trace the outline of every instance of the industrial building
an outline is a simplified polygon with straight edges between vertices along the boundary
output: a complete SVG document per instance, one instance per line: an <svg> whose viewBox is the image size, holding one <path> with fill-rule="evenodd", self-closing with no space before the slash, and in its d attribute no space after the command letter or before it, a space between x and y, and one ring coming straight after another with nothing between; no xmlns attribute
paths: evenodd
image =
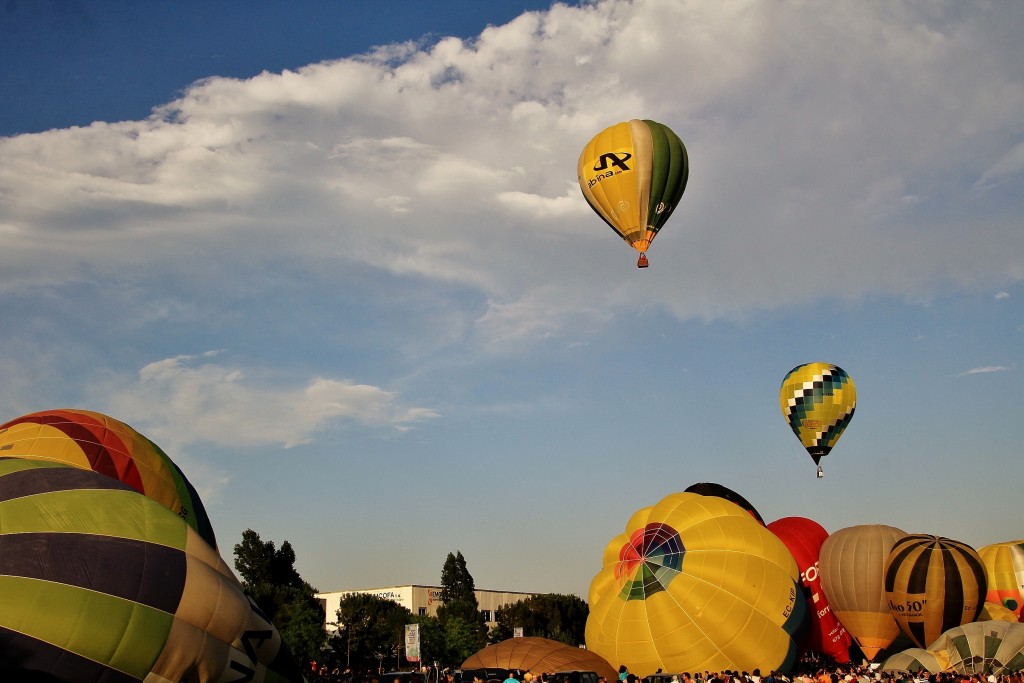
<svg viewBox="0 0 1024 683"><path fill-rule="evenodd" d="M424 616L435 616L440 603L441 586L404 585L379 588L341 591L315 594L324 607L326 628L329 633L337 630L336 615L342 599L348 596L358 594L368 594L390 600L408 609L414 614ZM481 611L489 628L496 626L496 611L501 607L533 597L537 593L485 590L476 590L475 594Z"/></svg>

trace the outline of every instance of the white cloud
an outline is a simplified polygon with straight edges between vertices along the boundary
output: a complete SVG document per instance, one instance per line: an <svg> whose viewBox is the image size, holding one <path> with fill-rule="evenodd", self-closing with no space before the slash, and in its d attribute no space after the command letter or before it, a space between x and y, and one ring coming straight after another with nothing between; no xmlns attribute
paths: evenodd
<svg viewBox="0 0 1024 683"><path fill-rule="evenodd" d="M90 276L129 278L143 286L193 279L199 255L217 267L203 271L211 283L243 280L272 255L296 270L345 273L352 267L442 284L457 283L496 303L477 323L489 338L534 341L565 333L564 314L628 310L633 299L607 284L610 272L632 273L629 250L590 212L573 184L578 153L591 134L618 120L645 116L670 124L688 144L692 168L687 195L652 249L649 302L684 318L734 318L758 310L877 295L925 298L937 288L1003 286L1023 277L1022 191L979 200L971 185L1020 185L1019 113L1024 107L1024 58L1011 27L1023 11L1013 4L971 8L854 4L809 9L797 3L681 3L670 0L564 5L525 15L470 40L446 39L424 50L413 44L385 46L370 54L242 80L211 78L197 83L146 121L107 123L0 140L0 266L5 290Z"/></svg>
<svg viewBox="0 0 1024 683"><path fill-rule="evenodd" d="M1005 291L998 291L994 296L995 299L1000 300L1004 300L1010 298L1010 294Z"/></svg>
<svg viewBox="0 0 1024 683"><path fill-rule="evenodd" d="M110 411L127 422L143 421L155 441L180 450L200 442L231 448L278 445L288 448L313 441L318 432L351 424L375 428L406 430L416 423L439 416L433 409L401 405L396 394L377 387L340 379L314 378L300 384L282 384L269 378L266 370L223 365L212 362L218 352L209 352L196 356L180 356L150 363L140 370L135 383L112 392Z"/></svg>
<svg viewBox="0 0 1024 683"><path fill-rule="evenodd" d="M984 366L976 367L958 374L957 376L965 376L979 374L984 374L1002 372L1008 372L1013 370L1013 367L1009 366L999 366L994 365L990 366Z"/></svg>

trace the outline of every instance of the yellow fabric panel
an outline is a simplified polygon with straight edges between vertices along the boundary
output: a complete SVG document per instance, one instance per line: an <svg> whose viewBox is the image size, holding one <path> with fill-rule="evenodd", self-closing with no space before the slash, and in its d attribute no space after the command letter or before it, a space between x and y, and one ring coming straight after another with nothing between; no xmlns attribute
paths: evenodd
<svg viewBox="0 0 1024 683"><path fill-rule="evenodd" d="M581 187L589 202L599 213L627 242L633 243L642 238L641 212L646 213L646 199L641 199L637 168L643 165L642 152L636 148L635 126L633 121L619 123L606 129L594 137L583 150L579 162L578 171ZM649 162L651 145L648 131L646 147L648 168L644 177L650 178ZM636 121L640 125L647 129L642 122Z"/></svg>
<svg viewBox="0 0 1024 683"><path fill-rule="evenodd" d="M34 423L18 423L0 432L0 457L29 457L40 460L64 463L83 469L91 469L91 465L79 445L60 430L51 426Z"/></svg>

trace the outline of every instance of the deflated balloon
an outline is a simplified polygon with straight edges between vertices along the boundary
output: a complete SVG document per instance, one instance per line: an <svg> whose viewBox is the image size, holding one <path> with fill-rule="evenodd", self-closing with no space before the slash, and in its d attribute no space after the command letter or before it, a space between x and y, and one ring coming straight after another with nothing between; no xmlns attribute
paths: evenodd
<svg viewBox="0 0 1024 683"><path fill-rule="evenodd" d="M873 660L881 650L889 646L900 633L900 629L890 611L884 587L884 568L892 547L907 534L898 528L885 525L861 525L844 528L831 534L822 544L819 556L819 565L822 587L837 617L869 660Z"/></svg>
<svg viewBox="0 0 1024 683"><path fill-rule="evenodd" d="M830 452L852 419L856 406L856 390L853 382L847 373L837 366L826 363L808 363L796 367L785 376L780 391L780 407L788 424L816 464Z"/></svg>
<svg viewBox="0 0 1024 683"><path fill-rule="evenodd" d="M617 680L617 670L609 663L592 651L545 638L527 636L507 639L479 650L464 661L461 666L464 682L479 673L482 680L492 677L496 670L530 672L536 679L541 673L551 674L567 671L592 671L610 680Z"/></svg>
<svg viewBox="0 0 1024 683"><path fill-rule="evenodd" d="M978 553L966 544L943 537L919 534L901 538L891 550L885 565L885 589L891 613L902 630L920 647L925 647L946 630L975 620L983 604L986 591L985 571Z"/></svg>
<svg viewBox="0 0 1024 683"><path fill-rule="evenodd" d="M986 598L987 602L999 603L1014 613L1019 620L1022 616L1022 606L1024 606L1024 539L1010 542L996 543L982 547L978 551L986 570L988 592Z"/></svg>
<svg viewBox="0 0 1024 683"><path fill-rule="evenodd" d="M1002 621L978 621L949 629L928 646L928 651L944 655L948 660L948 669L963 675L991 675L997 677L1024 669L1024 624Z"/></svg>
<svg viewBox="0 0 1024 683"><path fill-rule="evenodd" d="M800 644L802 651L812 651L825 654L838 663L846 663L850 661L848 649L853 641L834 613L821 586L819 560L821 546L828 537L827 531L815 521L801 517L786 517L772 522L766 527L786 545L796 561L800 572L800 580L806 601L808 613L806 635Z"/></svg>
<svg viewBox="0 0 1024 683"><path fill-rule="evenodd" d="M254 681L302 681L301 675L275 628L255 609L218 553L179 516L116 479L60 463L22 458L0 458L0 629L0 645L5 671L48 676L69 683L106 683L250 680Z"/></svg>
<svg viewBox="0 0 1024 683"><path fill-rule="evenodd" d="M798 598L798 570L792 556L782 543L746 511L725 499L690 493L675 493L633 514L624 531L605 547L603 567L590 584L586 647L613 664L625 664L631 672L641 677L662 671L789 669L797 656L793 637L804 617L804 600Z"/></svg>
<svg viewBox="0 0 1024 683"><path fill-rule="evenodd" d="M58 462L97 472L118 480L176 513L198 532L214 549L217 542L210 521L195 489L177 466L156 444L124 423L102 414L84 410L58 409L24 415L0 426L0 457L23 457Z"/></svg>
<svg viewBox="0 0 1024 683"><path fill-rule="evenodd" d="M646 251L680 201L686 186L689 172L687 151L679 137L665 125L652 121L635 119L613 125L594 136L582 151L578 164L578 178L583 194L591 208L624 240L640 253L637 267L647 267Z"/></svg>

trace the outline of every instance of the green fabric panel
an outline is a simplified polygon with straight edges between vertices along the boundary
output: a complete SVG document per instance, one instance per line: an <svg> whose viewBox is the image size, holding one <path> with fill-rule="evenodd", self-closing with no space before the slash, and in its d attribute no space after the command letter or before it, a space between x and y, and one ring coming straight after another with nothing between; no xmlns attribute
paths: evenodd
<svg viewBox="0 0 1024 683"><path fill-rule="evenodd" d="M51 461L30 459L19 457L3 458L3 453L0 451L0 476L28 469L37 469L41 467L51 468L60 467L69 467L69 464Z"/></svg>
<svg viewBox="0 0 1024 683"><path fill-rule="evenodd" d="M170 614L119 598L62 584L0 575L0 623L29 636L57 646L141 679L147 675L164 646L174 617Z"/></svg>
<svg viewBox="0 0 1024 683"><path fill-rule="evenodd" d="M644 120L652 135L654 154L648 213L648 224L656 232L660 230L674 211L684 192L688 178L688 157L685 147L679 137L665 125L649 120ZM659 204L664 204L666 208L660 214L656 211Z"/></svg>
<svg viewBox="0 0 1024 683"><path fill-rule="evenodd" d="M186 528L178 517L159 504L134 491L82 490L55 491L45 494L0 502L0 533L49 532L71 531L81 533L98 533L110 536L146 541L184 550L187 534Z"/></svg>

